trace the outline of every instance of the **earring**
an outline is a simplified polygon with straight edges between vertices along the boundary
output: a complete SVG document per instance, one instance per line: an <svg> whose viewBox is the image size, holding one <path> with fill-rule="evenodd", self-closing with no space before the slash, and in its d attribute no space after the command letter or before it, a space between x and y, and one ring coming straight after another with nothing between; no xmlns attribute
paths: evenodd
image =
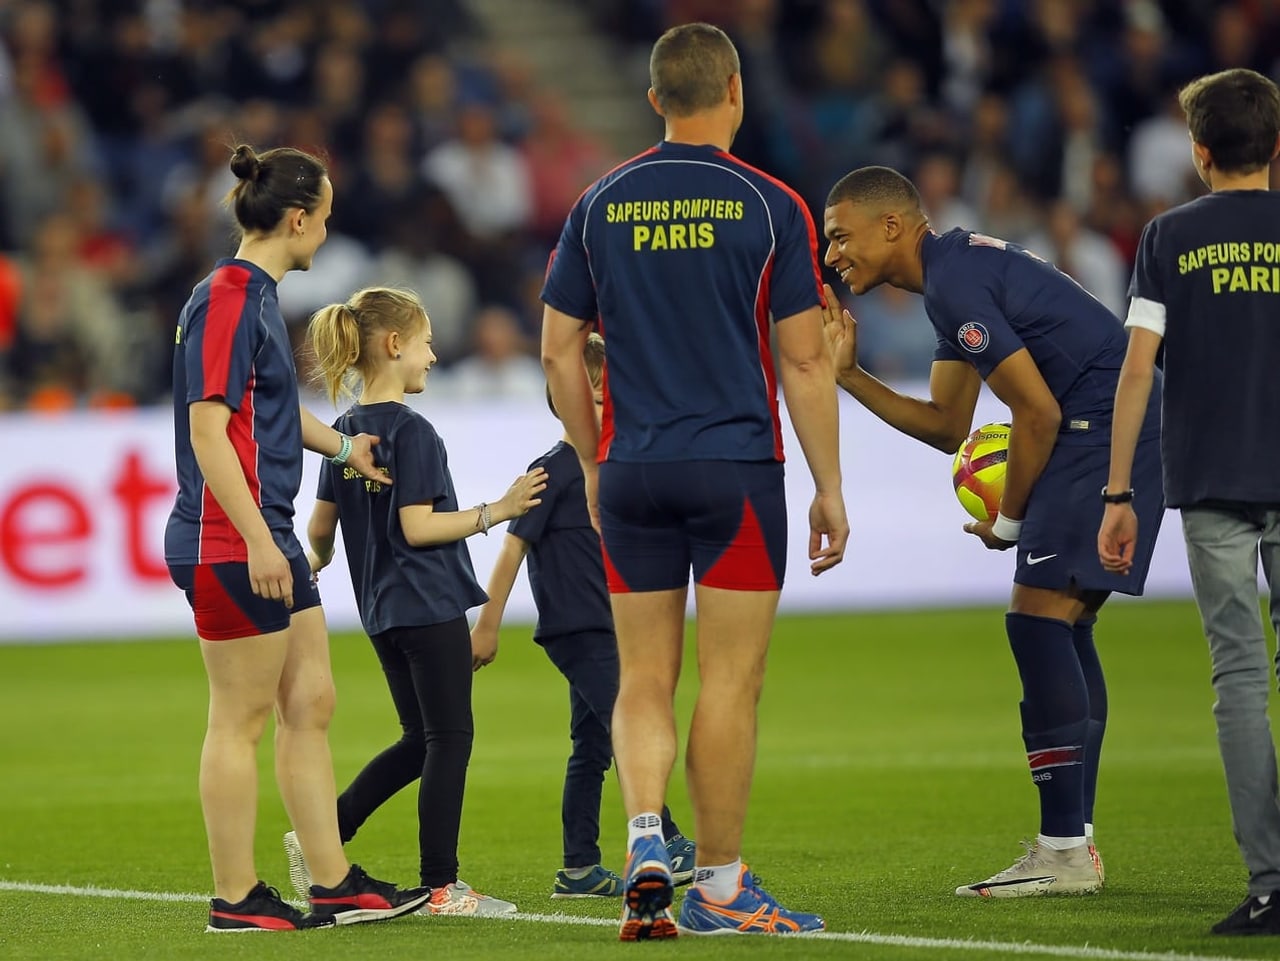
<svg viewBox="0 0 1280 961"><path fill-rule="evenodd" d="M393 355L393 359L399 359L402 355L398 352L397 352Z"/></svg>

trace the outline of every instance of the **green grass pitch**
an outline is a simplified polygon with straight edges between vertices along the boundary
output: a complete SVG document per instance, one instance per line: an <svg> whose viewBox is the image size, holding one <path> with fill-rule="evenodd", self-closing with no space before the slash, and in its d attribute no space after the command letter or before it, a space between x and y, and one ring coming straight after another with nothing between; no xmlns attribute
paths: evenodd
<svg viewBox="0 0 1280 961"><path fill-rule="evenodd" d="M463 878L534 913L566 912L601 924L415 918L303 935L205 936L202 903L42 893L21 886L68 885L206 896L210 880L195 782L207 697L195 641L2 647L0 656L0 958L271 959L605 959L615 957L948 959L1010 956L1130 958L1159 955L1244 958L1275 956L1277 941L1214 939L1206 930L1244 896L1245 873L1233 842L1212 721L1207 656L1195 609L1188 603L1142 601L1113 604L1104 614L1097 635L1110 682L1111 724L1104 753L1096 832L1109 871L1106 890L1094 897L992 901L957 899L952 889L1006 867L1036 830L1035 799L1019 739L1016 676L997 609L783 618L775 634L761 715L759 761L744 854L780 900L825 915L830 931L856 934L856 940L692 939L653 945L621 945L605 922L616 917L618 903L557 902L547 898L559 856L559 791L568 744L566 687L523 628L506 631L497 662L476 677L477 732L460 850ZM331 644L340 697L331 739L340 784L395 736L394 716L375 660L363 637L338 635ZM416 862L413 790L396 797L349 846L350 856L379 876L414 883ZM267 882L289 889L280 836L287 828L263 746L258 865ZM610 867L622 865L623 831L616 781L606 787L603 844ZM678 821L694 832L679 769L670 796ZM689 661L678 707L686 720L695 686Z"/></svg>

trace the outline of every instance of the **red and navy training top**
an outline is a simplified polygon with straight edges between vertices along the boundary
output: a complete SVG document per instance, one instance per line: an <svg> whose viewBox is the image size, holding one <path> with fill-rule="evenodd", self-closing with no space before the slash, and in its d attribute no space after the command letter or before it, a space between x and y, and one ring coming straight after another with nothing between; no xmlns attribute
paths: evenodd
<svg viewBox="0 0 1280 961"><path fill-rule="evenodd" d="M233 410L227 431L253 496L281 547L293 543L294 502L301 484L303 453L297 377L289 336L279 308L276 281L261 268L246 261L228 258L218 261L213 272L195 287L178 320L174 357L174 420L178 494L166 528L165 555L169 565L247 561L246 545L206 485L192 449L188 406L197 401L220 400Z"/></svg>

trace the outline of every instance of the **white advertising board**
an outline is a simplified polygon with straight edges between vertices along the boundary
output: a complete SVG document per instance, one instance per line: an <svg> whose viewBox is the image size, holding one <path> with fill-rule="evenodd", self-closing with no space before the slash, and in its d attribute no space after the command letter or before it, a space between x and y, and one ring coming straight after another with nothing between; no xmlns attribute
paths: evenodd
<svg viewBox="0 0 1280 961"><path fill-rule="evenodd" d="M184 598L168 578L162 557L163 531L174 490L171 413L166 409L50 416L6 415L0 418L0 433L9 456L0 461L0 643L176 636L192 633L191 615ZM816 579L808 573L806 516L813 489L798 443L788 429L786 440L790 528L787 580L782 595L782 609L794 612L1002 603L1008 598L1013 556L989 551L960 529L967 518L950 490L950 458L896 433L845 396L840 407L844 487L852 525L850 546L844 564ZM417 404L443 437L461 504L499 498L512 479L560 437L560 426L543 405L434 405L428 395ZM1148 583L1148 595L1190 595L1190 583L1175 516L1166 517ZM359 627L341 549L320 579L329 624L338 631ZM468 542L479 578L485 582L503 535L500 526L488 537L475 536ZM297 530L304 539L320 458L309 454L303 488L297 503ZM508 621L530 623L536 613L523 575L509 603ZM1002 405L984 393L976 423L1005 419ZM315 413L328 422L334 413L317 402Z"/></svg>

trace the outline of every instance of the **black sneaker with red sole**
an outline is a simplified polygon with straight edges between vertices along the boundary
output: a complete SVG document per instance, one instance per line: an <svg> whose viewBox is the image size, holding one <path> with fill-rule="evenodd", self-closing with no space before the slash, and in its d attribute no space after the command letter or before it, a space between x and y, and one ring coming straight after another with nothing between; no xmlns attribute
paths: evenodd
<svg viewBox="0 0 1280 961"><path fill-rule="evenodd" d="M335 924L342 925L392 919L414 912L430 899L431 892L429 888L400 889L393 884L372 878L358 865L352 864L346 878L336 887L328 888L313 884L310 890L310 906L314 915L329 917Z"/></svg>
<svg viewBox="0 0 1280 961"><path fill-rule="evenodd" d="M336 923L334 918L326 915L306 914L284 901L277 890L259 881L244 899L235 904L219 898L211 899L207 933L300 930L331 927Z"/></svg>

